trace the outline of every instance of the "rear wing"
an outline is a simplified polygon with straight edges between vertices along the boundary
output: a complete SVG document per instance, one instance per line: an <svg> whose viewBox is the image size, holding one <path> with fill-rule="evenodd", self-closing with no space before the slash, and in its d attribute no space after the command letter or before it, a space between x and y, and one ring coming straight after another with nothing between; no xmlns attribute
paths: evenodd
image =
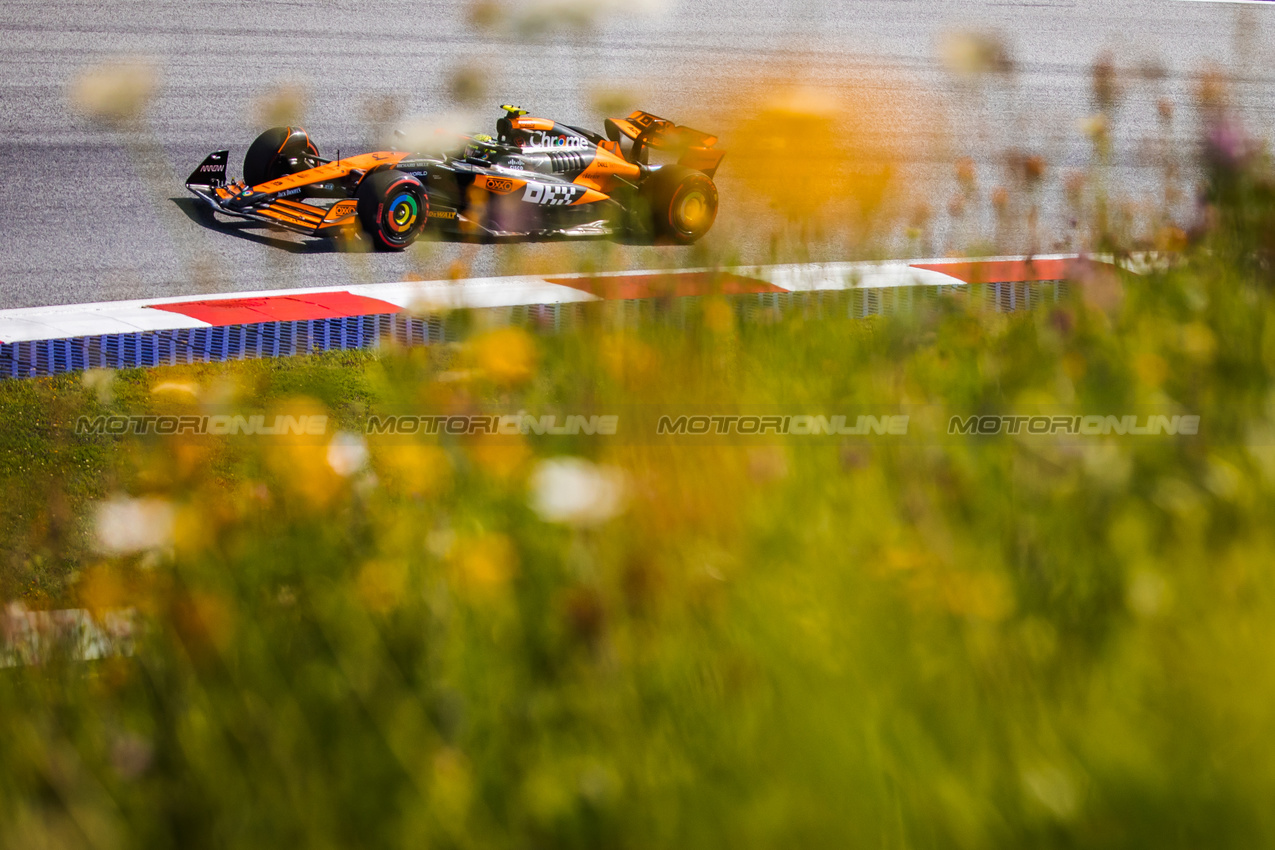
<svg viewBox="0 0 1275 850"><path fill-rule="evenodd" d="M664 150L679 155L678 164L702 171L712 177L724 156L724 152L714 148L718 140L715 136L683 126L638 109L624 119L606 119L604 124L609 140L619 143L622 137L630 139L633 143L630 160L645 162L649 149Z"/></svg>

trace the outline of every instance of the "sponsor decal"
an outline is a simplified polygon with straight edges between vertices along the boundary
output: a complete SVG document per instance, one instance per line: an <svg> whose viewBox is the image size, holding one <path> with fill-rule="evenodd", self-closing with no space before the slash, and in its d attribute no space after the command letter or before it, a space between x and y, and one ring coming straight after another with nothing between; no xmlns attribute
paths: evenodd
<svg viewBox="0 0 1275 850"><path fill-rule="evenodd" d="M221 163L219 164L211 164L203 165L199 168L200 173L214 172L215 173L224 173L225 169L225 163Z"/></svg>
<svg viewBox="0 0 1275 850"><path fill-rule="evenodd" d="M329 219L337 219L356 214L357 209L357 201L342 200L333 205L326 216Z"/></svg>
<svg viewBox="0 0 1275 850"><path fill-rule="evenodd" d="M514 184L511 180L491 177L487 177L485 183L487 189L492 192L503 193L513 192Z"/></svg>
<svg viewBox="0 0 1275 850"><path fill-rule="evenodd" d="M301 190L299 187L283 191L278 193L278 197L282 198L287 197L294 195L300 194Z"/></svg>
<svg viewBox="0 0 1275 850"><path fill-rule="evenodd" d="M570 205L582 195L585 190L581 187L570 185L560 185L529 183L522 198L524 202L548 206L559 206Z"/></svg>
<svg viewBox="0 0 1275 850"><path fill-rule="evenodd" d="M537 131L530 134L526 141L526 146L531 147L583 148L587 148L592 145L587 139L575 136L558 135L543 131Z"/></svg>
<svg viewBox="0 0 1275 850"><path fill-rule="evenodd" d="M427 212L427 218L435 218L452 220L456 218L457 214L455 211L445 210L432 210L432 209Z"/></svg>

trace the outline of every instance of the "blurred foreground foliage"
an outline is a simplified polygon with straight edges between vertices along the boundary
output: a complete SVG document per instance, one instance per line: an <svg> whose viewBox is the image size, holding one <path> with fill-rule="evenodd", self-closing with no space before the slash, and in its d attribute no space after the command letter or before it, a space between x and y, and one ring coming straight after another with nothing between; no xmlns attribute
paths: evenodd
<svg viewBox="0 0 1275 850"><path fill-rule="evenodd" d="M1275 844L1275 574L1275 321L1270 160L1218 136L1206 233L1172 268L1139 276L1086 272L1063 301L1021 314L993 314L953 296L927 311L863 320L791 312L744 321L724 298L698 300L680 322L617 323L613 304L591 307L582 325L553 335L482 324L457 345L0 383L3 593L36 606L137 607L144 626L133 657L0 669L0 848L92 847L1255 847ZM596 437L362 441L358 425L374 410L469 411L692 403L817 407L936 404L963 414L1045 405L1079 414L1153 405L1202 415L1199 436L1155 439L998 437L930 442L775 440L754 445L648 446ZM235 404L289 412L323 412L348 433L335 440L76 436L79 414L183 412Z"/></svg>

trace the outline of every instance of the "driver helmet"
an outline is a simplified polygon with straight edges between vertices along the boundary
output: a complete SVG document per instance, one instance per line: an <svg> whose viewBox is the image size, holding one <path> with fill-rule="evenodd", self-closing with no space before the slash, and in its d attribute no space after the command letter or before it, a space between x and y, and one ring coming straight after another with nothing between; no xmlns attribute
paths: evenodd
<svg viewBox="0 0 1275 850"><path fill-rule="evenodd" d="M474 159L482 161L488 161L495 152L495 147L494 142L491 136L486 134L477 134L470 138L472 143L467 146L465 153L465 157L469 159Z"/></svg>

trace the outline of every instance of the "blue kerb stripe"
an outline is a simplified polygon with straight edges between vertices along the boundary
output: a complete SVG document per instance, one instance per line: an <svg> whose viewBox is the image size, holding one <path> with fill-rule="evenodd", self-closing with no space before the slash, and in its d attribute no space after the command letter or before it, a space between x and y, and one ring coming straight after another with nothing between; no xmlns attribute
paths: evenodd
<svg viewBox="0 0 1275 850"><path fill-rule="evenodd" d="M403 345L421 345L446 340L446 324L436 318L389 314L339 318L119 334L0 344L0 376L21 377L48 375L94 368L136 368L253 358L293 356L337 349L370 348L383 339L392 339Z"/></svg>
<svg viewBox="0 0 1275 850"><path fill-rule="evenodd" d="M36 377L95 368L137 368L267 357L286 357L332 350L373 348L385 338L405 347L457 340L461 334L442 316L419 317L400 313L299 321L130 333L0 344L0 377ZM1043 282L837 290L785 293L764 293L728 297L745 320L763 312L786 312L795 308L816 316L837 314L859 317L905 313L954 291L968 294L975 303L999 312L1013 312L1060 300L1067 288L1066 282ZM578 302L490 308L504 313L511 322L554 331L573 325L588 305ZM676 317L683 312L660 298L618 302L623 317L638 321Z"/></svg>

